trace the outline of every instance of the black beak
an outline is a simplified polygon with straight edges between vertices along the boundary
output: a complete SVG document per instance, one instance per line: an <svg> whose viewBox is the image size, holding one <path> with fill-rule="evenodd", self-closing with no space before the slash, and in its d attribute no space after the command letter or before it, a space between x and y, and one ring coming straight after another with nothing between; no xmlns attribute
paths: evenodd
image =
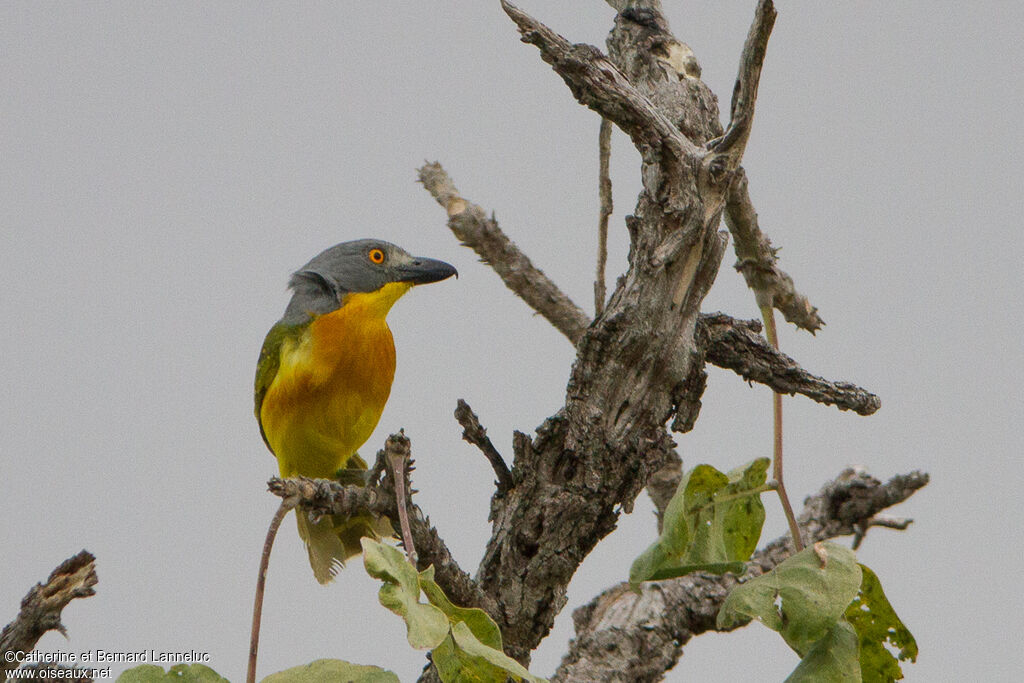
<svg viewBox="0 0 1024 683"><path fill-rule="evenodd" d="M457 270L452 265L439 260L422 257L414 257L410 262L399 265L395 268L398 281L407 282L417 285L441 281L453 275L458 276Z"/></svg>

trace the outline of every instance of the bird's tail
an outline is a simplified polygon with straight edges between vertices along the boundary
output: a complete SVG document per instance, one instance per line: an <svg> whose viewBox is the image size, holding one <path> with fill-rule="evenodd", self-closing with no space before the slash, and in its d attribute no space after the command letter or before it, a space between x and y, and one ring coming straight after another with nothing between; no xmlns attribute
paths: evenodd
<svg viewBox="0 0 1024 683"><path fill-rule="evenodd" d="M324 516L316 523L312 522L306 512L301 510L296 510L299 535L306 544L310 563L317 581L323 584L329 583L348 559L361 553L360 538L365 537L376 539L394 534L389 521L385 518L375 519L369 515L360 515L353 517L346 517L335 515Z"/></svg>

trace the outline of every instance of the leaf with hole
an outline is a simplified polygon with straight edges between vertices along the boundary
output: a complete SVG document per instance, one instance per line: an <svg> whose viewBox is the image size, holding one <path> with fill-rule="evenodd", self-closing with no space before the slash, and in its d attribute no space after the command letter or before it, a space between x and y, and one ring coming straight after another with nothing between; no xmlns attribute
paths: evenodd
<svg viewBox="0 0 1024 683"><path fill-rule="evenodd" d="M883 591L877 576L870 568L860 565L863 577L860 590L845 612L845 617L856 631L859 640L860 654L860 665L864 682L871 683L901 680L903 676L900 661L916 661L918 650L915 639L894 611ZM896 656L891 652L890 648L896 651Z"/></svg>
<svg viewBox="0 0 1024 683"><path fill-rule="evenodd" d="M696 571L720 574L729 571L739 573L755 549L760 536L765 516L760 496L765 484L769 462L768 458L759 458L725 474L709 465L699 465L685 475L665 510L660 538L635 560L630 571L630 584L636 590L640 582L678 577Z"/></svg>

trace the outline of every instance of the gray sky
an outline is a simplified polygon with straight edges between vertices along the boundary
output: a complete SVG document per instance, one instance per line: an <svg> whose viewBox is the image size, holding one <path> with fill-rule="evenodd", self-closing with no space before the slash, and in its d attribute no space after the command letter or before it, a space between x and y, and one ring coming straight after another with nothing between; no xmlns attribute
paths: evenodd
<svg viewBox="0 0 1024 683"><path fill-rule="evenodd" d="M0 3L0 294L3 311L0 487L5 513L0 538L0 625L13 616L25 591L83 546L98 556L99 592L64 611L70 640L51 633L40 642L42 650L195 650L211 652L213 667L233 680L242 679L259 545L277 501L263 490L276 468L252 417L251 381L262 336L284 309L287 275L321 249L347 239L376 236L457 265L462 278L412 291L389 316L399 354L391 401L364 452L371 455L400 426L412 437L418 498L466 570L475 568L490 530L486 518L493 474L450 415L459 396L474 406L499 449L510 458L512 429L529 431L560 406L573 354L568 342L518 300L446 230L444 213L413 180L424 159L442 161L464 196L495 212L503 228L578 303L591 311L596 215L596 115L576 105L563 83L518 36L495 2L453 0L443 3ZM1016 679L1021 625L1020 546L1022 329L1021 164L1021 5L1013 3L780 2L745 164L763 227L781 248L782 263L829 323L816 337L785 329L781 346L815 373L857 382L882 396L882 411L867 419L794 398L786 401L788 488L798 501L853 462L882 478L921 467L933 482L897 512L917 519L907 533L873 530L861 552L922 648L918 664L905 667L908 681ZM327 656L383 665L412 681L424 660L405 645L403 623L376 603L376 585L356 561L327 589L315 584L290 518L271 558L260 675ZM770 450L770 393L713 368L697 428L679 442L688 467L705 461L726 469ZM754 2L668 3L673 31L696 51L706 80L727 103ZM798 661L776 634L755 625L734 634L692 641L672 679L736 680L753 670L780 681ZM570 589L570 608L625 576L632 560L654 537L647 496L583 565ZM614 13L604 2L524 1L523 7L573 41L602 45ZM615 195L609 281L624 269L627 240L621 219L636 202L638 158L623 134L616 134L612 160ZM729 256L704 308L755 318L756 308ZM551 674L572 632L568 608L535 657L534 672ZM767 499L766 539L785 531L779 505Z"/></svg>

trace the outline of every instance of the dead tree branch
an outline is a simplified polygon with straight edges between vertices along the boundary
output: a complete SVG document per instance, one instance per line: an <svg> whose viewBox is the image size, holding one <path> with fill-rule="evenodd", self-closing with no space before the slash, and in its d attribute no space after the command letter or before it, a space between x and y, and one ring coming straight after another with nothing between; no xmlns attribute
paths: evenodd
<svg viewBox="0 0 1024 683"><path fill-rule="evenodd" d="M491 265L508 287L545 318L575 344L590 321L584 312L569 299L544 273L534 266L528 257L502 232L493 216L489 219L482 208L463 199L442 167L436 162L426 164L418 170L419 180L441 206L445 208L449 217L448 226L463 244L473 249L484 263Z"/></svg>
<svg viewBox="0 0 1024 683"><path fill-rule="evenodd" d="M585 44L573 44L540 22L505 0L501 0L502 7L519 29L522 41L540 48L541 56L564 80L577 101L612 121L631 137L636 145L666 150L681 159L686 155L695 156L700 152L647 97L635 88L626 76L595 47Z"/></svg>
<svg viewBox="0 0 1024 683"><path fill-rule="evenodd" d="M583 558L615 526L620 510L627 510L654 473L676 461L666 422L685 432L700 408L705 347L713 343L751 349L724 356L737 367L761 367L750 355L762 347L740 334L730 336L725 319L700 328L699 306L718 272L726 240L717 229L750 132L760 70L775 11L768 0L761 1L743 55L730 125L723 136L715 97L700 80L700 68L688 47L671 37L657 0L638 1L619 13L609 43L609 59L593 46L573 44L505 0L502 7L518 27L523 41L536 46L579 101L627 132L641 154L643 187L632 215L626 219L630 242L628 271L617 282L602 314L593 322L529 262L483 211L462 199L438 164L427 164L420 172L421 181L448 213L450 229L494 267L509 287L546 317L576 345L577 354L563 408L539 427L534 438L518 432L514 436L515 485L492 508L493 533L476 576L480 591L494 599L507 653L525 663L565 603L566 587ZM837 387L812 390L820 400ZM793 391L805 388L806 382L792 381ZM793 362L782 356L779 370Z"/></svg>
<svg viewBox="0 0 1024 683"><path fill-rule="evenodd" d="M664 673L676 664L686 643L691 637L716 629L715 622L721 604L738 578L733 575L716 576L698 573L673 580L643 584L640 595L631 592L627 583L617 584L574 612L576 636L552 681L654 682L662 680ZM904 501L928 482L928 475L920 472L896 476L884 484L860 470L848 469L807 500L800 521L803 535L812 542L853 534L882 510ZM791 553L791 538L787 535L772 542L755 554L748 566L749 576L768 572Z"/></svg>
<svg viewBox="0 0 1024 683"><path fill-rule="evenodd" d="M777 15L771 0L760 0L741 55L739 71L733 93L730 111L730 121L722 137L710 142L707 146L715 152L728 157L727 170L731 172L739 167L750 132L753 119L760 76L769 38Z"/></svg>
<svg viewBox="0 0 1024 683"><path fill-rule="evenodd" d="M870 415L877 411L881 404L879 397L851 383L830 381L807 372L792 359L772 346L759 332L761 325L756 321L741 323L721 313L701 317L702 329L708 336L705 348L707 361L719 367L732 370L746 379L764 384L779 393L804 395L820 403L837 406L840 410L852 410L861 415Z"/></svg>
<svg viewBox="0 0 1024 683"><path fill-rule="evenodd" d="M64 561L52 571L45 583L36 584L22 600L18 616L0 632L0 673L4 674L18 668L20 664L12 655L9 660L8 653L28 653L34 649L38 641L47 631L56 630L66 636L66 631L61 621L62 610L73 599L93 596L98 579L95 567L95 556L84 550Z"/></svg>
<svg viewBox="0 0 1024 683"><path fill-rule="evenodd" d="M504 460L493 444L480 423L478 417L463 399L459 399L455 412L456 419L463 428L463 439L479 448L491 464L497 478L497 491L499 495L511 488L513 484L512 476Z"/></svg>

